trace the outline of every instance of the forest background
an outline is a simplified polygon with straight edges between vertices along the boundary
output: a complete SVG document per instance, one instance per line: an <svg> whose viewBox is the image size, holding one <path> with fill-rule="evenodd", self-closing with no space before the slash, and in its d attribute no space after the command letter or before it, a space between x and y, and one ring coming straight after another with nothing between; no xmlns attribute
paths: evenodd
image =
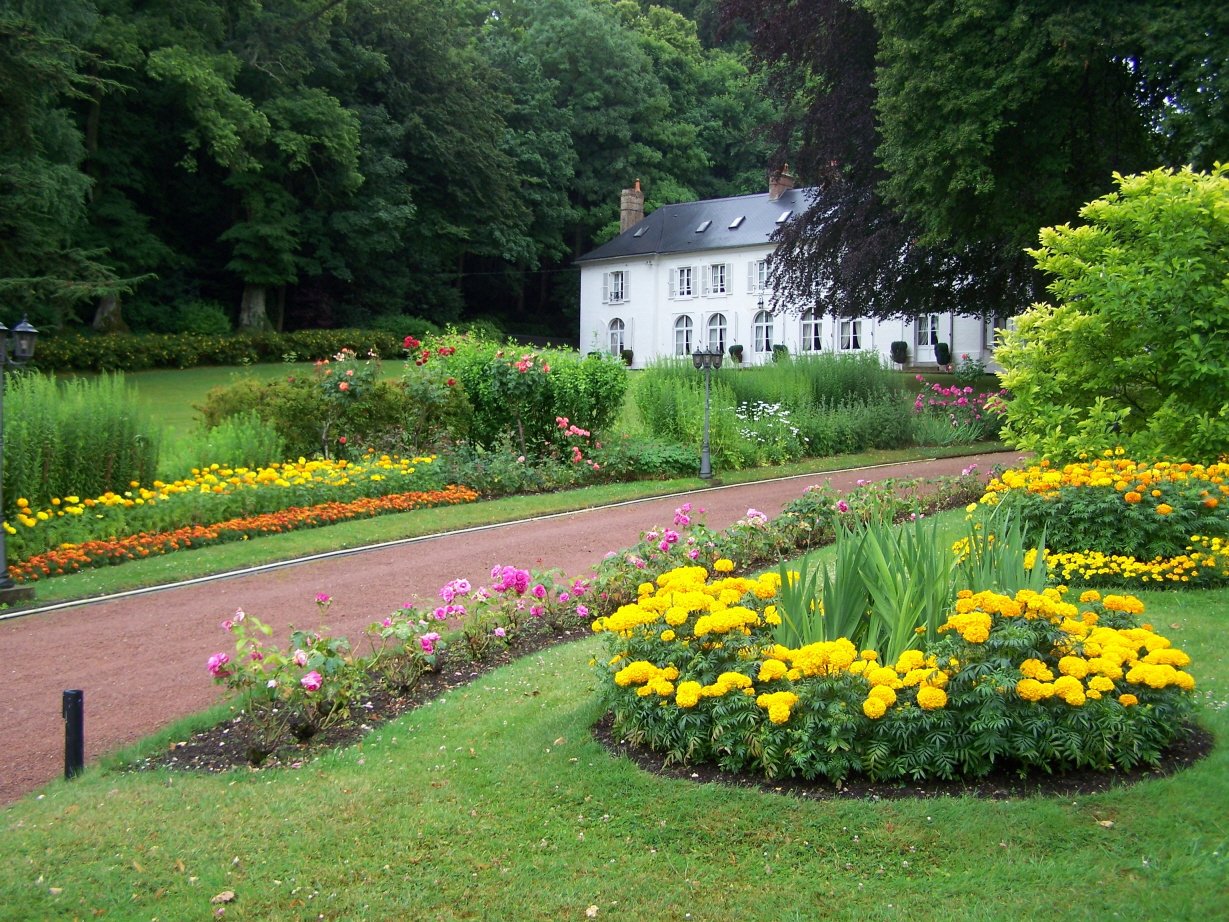
<svg viewBox="0 0 1229 922"><path fill-rule="evenodd" d="M918 0L676 0L659 4L618 0L0 0L0 298L45 331L80 328L166 332L357 326L412 333L410 322L490 321L504 331L572 339L579 294L574 258L617 231L618 189L641 179L650 209L665 203L764 191L767 169L788 162L802 184L824 190L807 214L785 228L773 279L780 306L826 295L825 311L882 316L948 309L977 314L1014 313L1045 294L1025 253L1040 227L1073 219L1080 205L1111 190L1114 174L1191 163L1202 170L1229 147L1225 68L1229 13L1223 5L1160 1L923 3Z"/></svg>

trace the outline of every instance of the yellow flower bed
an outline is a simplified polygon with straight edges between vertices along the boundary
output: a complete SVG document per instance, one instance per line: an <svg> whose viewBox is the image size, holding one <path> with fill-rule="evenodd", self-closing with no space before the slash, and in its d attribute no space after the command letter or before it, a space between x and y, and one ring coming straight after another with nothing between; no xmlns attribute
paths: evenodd
<svg viewBox="0 0 1229 922"><path fill-rule="evenodd" d="M706 569L698 566L675 569L641 586L637 601L593 622L593 631L606 634L616 655L603 667L617 722L629 736L685 753L680 759L711 751L723 762L745 761L770 773L835 774L846 769L826 763L832 752L804 756L802 738L790 736L792 749L777 751L767 728L805 727L822 738L830 721L845 741L841 750L862 769L875 773L894 741L920 726L909 714L934 715L933 732L944 738L991 705L1008 715L1039 707L1054 719L1054 739L1062 739L1067 719L1054 705L1071 712L1095 704L1104 735L1112 741L1129 707L1135 709L1160 740L1177 729L1155 725L1161 714L1179 715L1195 685L1187 656L1149 626L1135 623L1144 606L1137 597L1087 591L1073 601L1065 588L1018 592L1013 598L993 592L961 592L940 631L941 639L929 649L908 649L893 663L884 663L876 650L859 650L847 638L790 648L774 642L769 617L781 579L774 573L755 578L720 577L710 580ZM1019 649L1044 649L1045 657L1027 656L1004 668ZM1005 735L1003 757L1020 758ZM875 729L903 719L895 731ZM1021 717L1034 734L1037 721ZM1124 764L1137 757L1125 752ZM1038 751L1053 743L1043 739Z"/></svg>

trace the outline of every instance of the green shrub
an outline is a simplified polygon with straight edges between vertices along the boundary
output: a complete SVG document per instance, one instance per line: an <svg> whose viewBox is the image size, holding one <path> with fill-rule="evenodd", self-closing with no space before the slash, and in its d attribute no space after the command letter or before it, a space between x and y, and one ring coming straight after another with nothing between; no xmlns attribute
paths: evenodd
<svg viewBox="0 0 1229 922"><path fill-rule="evenodd" d="M49 376L31 372L8 376L4 420L4 488L5 514L11 518L18 498L27 499L32 506L41 507L68 495L92 497L111 491L123 493L134 482L147 482L156 475L160 443L159 428L121 375L103 375L94 379L76 379L59 384Z"/></svg>
<svg viewBox="0 0 1229 922"><path fill-rule="evenodd" d="M281 362L288 353L304 359L321 359L347 348L363 356L372 350L383 357L401 355L403 336L385 331L350 330L304 330L287 333L240 333L226 335L182 334L125 334L91 335L80 333L60 333L41 337L35 361L40 370L129 371L160 367L185 368L200 365L234 365Z"/></svg>
<svg viewBox="0 0 1229 922"><path fill-rule="evenodd" d="M1115 179L1118 189L1080 209L1086 224L1042 229L1040 248L1030 251L1040 269L1052 277L1049 287L1058 305L1037 305L1017 318L1015 329L1005 331L995 358L1003 365L1002 383L1013 393L1003 437L1011 444L1056 461L1073 461L1122 446L1131 457L1211 462L1222 456L1229 443L1229 347L1229 166L1222 165L1207 173L1161 170Z"/></svg>
<svg viewBox="0 0 1229 922"><path fill-rule="evenodd" d="M159 463L159 476L161 480L173 481L183 477L194 468L201 468L216 463L229 467L245 467L256 468L283 461L289 457L284 439L274 426L266 421L254 410L248 409L224 418L216 426L192 432L173 446L166 447Z"/></svg>

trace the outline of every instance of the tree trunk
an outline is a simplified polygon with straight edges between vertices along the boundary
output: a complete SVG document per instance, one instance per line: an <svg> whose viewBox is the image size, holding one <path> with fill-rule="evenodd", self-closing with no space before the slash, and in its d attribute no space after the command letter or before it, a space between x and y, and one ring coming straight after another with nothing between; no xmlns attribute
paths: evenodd
<svg viewBox="0 0 1229 922"><path fill-rule="evenodd" d="M267 289L264 285L245 284L242 296L238 325L238 329L243 332L253 332L270 330L271 326L267 312L266 303Z"/></svg>
<svg viewBox="0 0 1229 922"><path fill-rule="evenodd" d="M122 307L118 293L108 293L100 296L92 325L93 329L101 333L107 333L128 332L128 328L122 316Z"/></svg>

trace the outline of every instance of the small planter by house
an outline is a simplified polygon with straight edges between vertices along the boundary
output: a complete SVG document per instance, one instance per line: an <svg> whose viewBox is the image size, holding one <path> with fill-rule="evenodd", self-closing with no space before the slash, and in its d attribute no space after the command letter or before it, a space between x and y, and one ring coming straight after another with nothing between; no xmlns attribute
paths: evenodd
<svg viewBox="0 0 1229 922"><path fill-rule="evenodd" d="M892 362L903 366L908 362L909 356L909 351L907 342L903 341L893 341L890 345L890 354Z"/></svg>
<svg viewBox="0 0 1229 922"><path fill-rule="evenodd" d="M779 362L786 361L789 357L788 347L783 344L774 344L772 347L772 360L775 362Z"/></svg>
<svg viewBox="0 0 1229 922"><path fill-rule="evenodd" d="M632 349L622 349L620 355L625 364L630 367L633 363L634 354Z"/></svg>
<svg viewBox="0 0 1229 922"><path fill-rule="evenodd" d="M739 344L733 344L728 347L728 353L731 359L734 364L741 364L743 359L743 346Z"/></svg>
<svg viewBox="0 0 1229 922"><path fill-rule="evenodd" d="M951 364L951 349L949 344L941 342L934 344L934 350L936 362L940 366L947 366Z"/></svg>

